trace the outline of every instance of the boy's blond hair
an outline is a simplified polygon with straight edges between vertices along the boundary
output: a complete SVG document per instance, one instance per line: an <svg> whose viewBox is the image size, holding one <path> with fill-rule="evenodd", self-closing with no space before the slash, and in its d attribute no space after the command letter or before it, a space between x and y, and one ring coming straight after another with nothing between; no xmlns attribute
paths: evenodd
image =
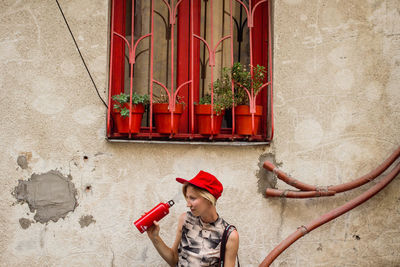
<svg viewBox="0 0 400 267"><path fill-rule="evenodd" d="M182 188L182 191L185 198L186 198L186 195L187 187L190 186L201 196L211 202L212 205L215 206L217 201L215 197L209 192L206 190L193 185L188 183L185 183Z"/></svg>

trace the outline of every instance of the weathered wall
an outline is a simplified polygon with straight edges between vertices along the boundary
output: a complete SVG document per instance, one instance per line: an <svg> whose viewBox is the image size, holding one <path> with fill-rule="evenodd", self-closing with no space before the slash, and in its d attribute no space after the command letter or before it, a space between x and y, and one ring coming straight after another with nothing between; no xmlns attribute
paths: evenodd
<svg viewBox="0 0 400 267"><path fill-rule="evenodd" d="M219 214L238 227L240 234L240 258L243 266L257 266L272 248L298 227L355 197L371 185L328 199L298 200L266 199L262 193L267 185L274 186L276 181L259 168L265 158L275 160L284 169L306 182L327 185L348 181L370 171L400 145L400 89L400 21L398 0L317 1L293 0L275 1L274 20L275 139L270 147L212 147L204 146L108 143L105 139L105 109L95 92L72 41L55 1L7 1L0 2L0 81L1 87L0 110L1 167L0 186L0 266L165 266L148 239L132 227L132 222L157 203L172 198L178 203L162 222L162 235L169 245L173 241L177 215L185 211L185 204L175 177L192 177L200 168L214 173L224 183L225 191L218 204ZM296 243L275 261L274 266L400 266L400 208L400 181L398 177L392 184L373 199L342 217L316 230ZM102 96L106 98L107 72L108 1L62 1L62 5ZM50 222L40 223L48 217L29 210L50 202L67 208L67 212L53 213ZM276 187L289 188L278 180ZM34 203L17 202L18 197ZM25 191L17 187L26 184Z"/></svg>

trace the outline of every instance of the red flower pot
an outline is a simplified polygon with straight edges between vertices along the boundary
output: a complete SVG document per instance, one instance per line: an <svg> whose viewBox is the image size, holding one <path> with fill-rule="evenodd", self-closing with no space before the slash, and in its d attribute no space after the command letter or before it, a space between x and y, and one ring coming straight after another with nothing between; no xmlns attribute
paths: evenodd
<svg viewBox="0 0 400 267"><path fill-rule="evenodd" d="M196 116L196 118L198 133L204 135L211 135L212 131L211 126L212 126L211 119L211 106L210 104L206 104L204 105L195 105L195 109L194 109ZM217 116L215 109L213 112L213 134L215 135L220 133L220 130L222 122L223 117L225 112L224 110L218 115Z"/></svg>
<svg viewBox="0 0 400 267"><path fill-rule="evenodd" d="M143 104L139 104L135 105L132 105L131 115L132 119L131 126L131 133L139 133L140 131L141 123L143 115L145 109ZM122 117L120 113L118 112L119 113L114 113L114 118L116 126L117 132L120 133L129 133L129 117ZM124 104L124 108L125 107L129 109L129 104Z"/></svg>
<svg viewBox="0 0 400 267"><path fill-rule="evenodd" d="M181 104L176 104L175 107L175 112L174 110L173 115L172 117L170 111L168 108L169 103L154 103L153 106L153 111L156 129L157 132L161 134L170 134L172 129L172 133L176 134L179 130L179 124L181 115L183 111L183 105ZM173 117L173 124L171 129L171 119Z"/></svg>
<svg viewBox="0 0 400 267"><path fill-rule="evenodd" d="M235 123L236 133L240 135L252 135L252 116L250 112L250 107L247 105L240 105L236 107L235 108ZM254 134L257 134L259 129L260 121L262 114L262 108L264 107L256 105L256 112L254 115Z"/></svg>

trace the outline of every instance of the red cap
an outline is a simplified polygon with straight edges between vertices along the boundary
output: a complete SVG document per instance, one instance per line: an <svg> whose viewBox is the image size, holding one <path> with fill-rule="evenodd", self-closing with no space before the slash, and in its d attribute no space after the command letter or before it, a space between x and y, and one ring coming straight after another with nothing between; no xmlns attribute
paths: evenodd
<svg viewBox="0 0 400 267"><path fill-rule="evenodd" d="M220 197L223 190L223 186L222 185L215 176L209 173L204 171L200 171L197 175L190 180L188 180L181 178L176 178L176 182L177 181L182 184L187 182L188 183L198 187L206 190L210 193L217 199Z"/></svg>

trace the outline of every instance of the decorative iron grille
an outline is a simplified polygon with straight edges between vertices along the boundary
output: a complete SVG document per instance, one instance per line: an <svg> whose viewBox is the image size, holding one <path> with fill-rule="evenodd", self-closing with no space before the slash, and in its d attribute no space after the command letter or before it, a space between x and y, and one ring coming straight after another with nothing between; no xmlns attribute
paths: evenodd
<svg viewBox="0 0 400 267"><path fill-rule="evenodd" d="M160 0L142 1L136 0L113 0L111 10L109 86L109 100L107 122L107 136L109 140L154 140L177 141L222 141L271 142L273 135L272 38L271 15L271 0L251 0L247 1L233 0ZM233 105L230 112L226 112L221 130L216 131L215 121L220 117L214 111L214 72L222 69L222 63L216 59L224 43L229 43L224 48L225 54L229 49L229 68L237 62L246 60L244 54L247 54L250 66L260 65L266 67L266 76L257 95L254 91L253 84L244 90L248 97L251 126L251 133L242 134L237 132L237 112L235 106L235 86L233 80L231 84ZM139 68L135 65L140 57L147 53L148 56L144 66L148 66L147 78L149 101L138 131L131 128L135 122L132 100L139 91L134 85L137 72L145 69L143 65ZM211 98L211 111L209 120L210 134L199 133L198 118L195 113L195 105L205 93L207 72L209 77L209 91ZM155 16L162 19L165 26L166 53L165 64L165 83L155 77L155 62L156 53L160 48L155 46L162 40L155 28ZM165 96L168 109L167 118L167 132L160 132L156 120L155 108L157 97L156 88ZM112 96L125 93L130 97L125 105L129 115L125 120L128 129L121 132L117 126L118 109L114 109L115 101ZM215 3L222 7L222 17L229 17L223 23L222 36L215 41ZM143 28L140 23L146 24L142 3L149 4L148 14L149 22L148 33L142 34ZM177 97L184 101L184 110L178 126L174 126L179 117L174 113L180 108ZM262 114L260 122L256 120L257 106L262 106ZM248 53L243 53L243 40L247 41L245 49ZM139 45L147 48L138 52ZM255 72L251 66L250 71L252 78ZM248 31L248 40L244 36L244 31ZM155 10L161 6L164 10ZM221 27L221 19L217 25ZM229 33L224 33L227 28Z"/></svg>

